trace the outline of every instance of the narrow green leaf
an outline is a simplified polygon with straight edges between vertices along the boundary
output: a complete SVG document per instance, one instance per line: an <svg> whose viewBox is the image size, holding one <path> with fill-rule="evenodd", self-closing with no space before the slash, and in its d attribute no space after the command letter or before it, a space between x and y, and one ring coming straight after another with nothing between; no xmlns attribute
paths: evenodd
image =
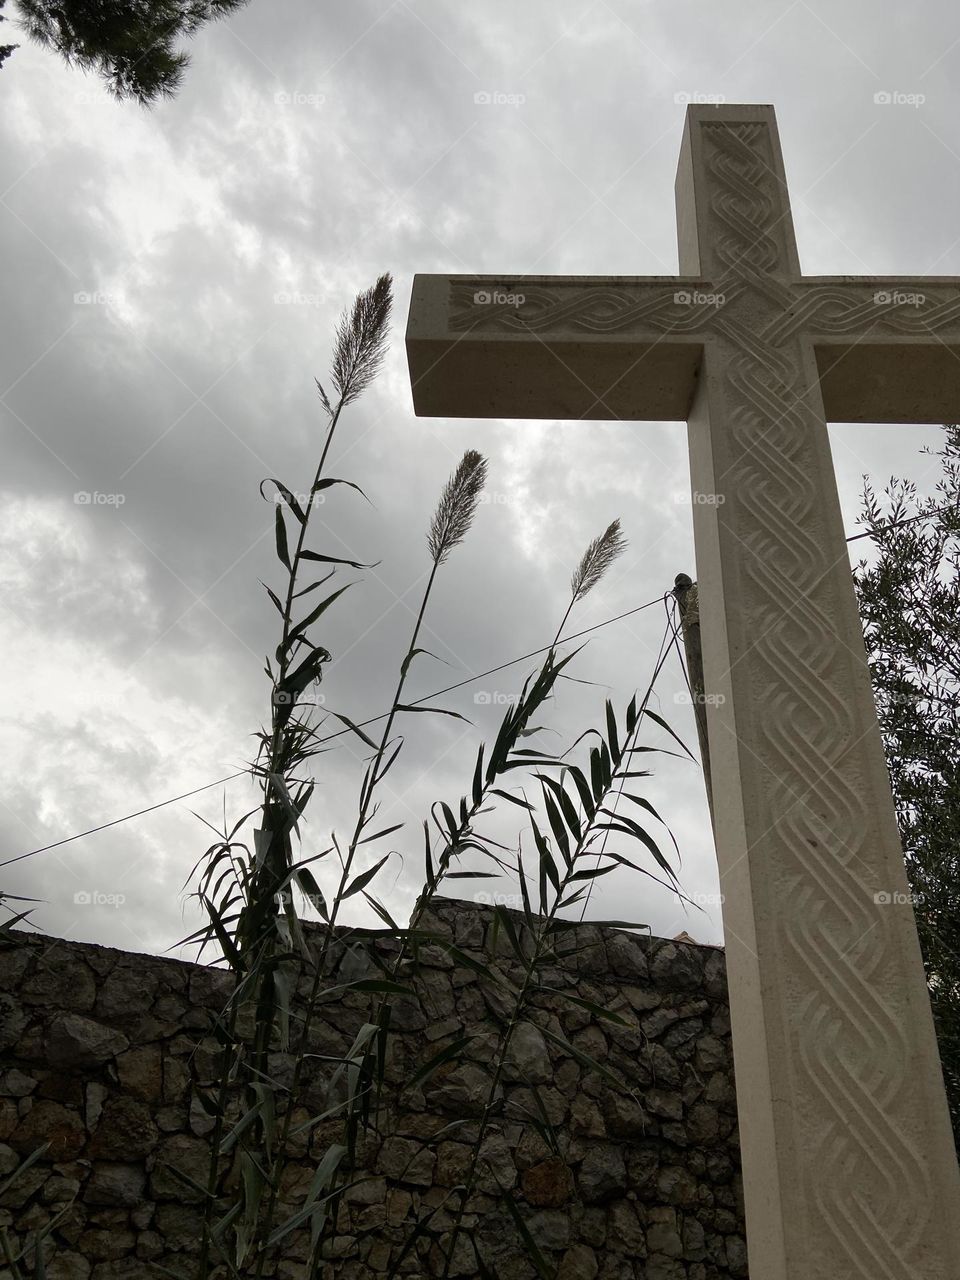
<svg viewBox="0 0 960 1280"><path fill-rule="evenodd" d="M389 854L383 857L371 868L354 878L349 886L344 892L343 897L344 899L354 895L364 889L376 875L391 855Z"/></svg>
<svg viewBox="0 0 960 1280"><path fill-rule="evenodd" d="M432 855L429 824L425 818L423 822L424 833L426 885L431 894L436 886L436 878Z"/></svg>
<svg viewBox="0 0 960 1280"><path fill-rule="evenodd" d="M228 1153L239 1138L253 1123L261 1113L262 1104L258 1102L245 1112L222 1141L220 1150L222 1155Z"/></svg>
<svg viewBox="0 0 960 1280"><path fill-rule="evenodd" d="M483 765L484 745L482 742L479 748L472 786L472 799L474 809L479 809L483 798Z"/></svg>
<svg viewBox="0 0 960 1280"><path fill-rule="evenodd" d="M451 841L456 841L460 831L460 826L450 806L445 802L440 801L438 805L443 815L446 826L446 833Z"/></svg>
<svg viewBox="0 0 960 1280"><path fill-rule="evenodd" d="M637 697L635 692L627 708L625 724L627 736L627 742L632 736L638 720L636 701Z"/></svg>
<svg viewBox="0 0 960 1280"><path fill-rule="evenodd" d="M413 998L418 998L415 990L411 987L384 979L377 979L358 979L335 989L338 990L346 990L377 994L389 995L390 994Z"/></svg>
<svg viewBox="0 0 960 1280"><path fill-rule="evenodd" d="M675 874L654 840L636 821L626 815L617 813L612 815L621 826L621 829L626 828L626 832L642 842L654 857L660 867L673 879Z"/></svg>
<svg viewBox="0 0 960 1280"><path fill-rule="evenodd" d="M234 970L239 971L243 969L244 964L233 938L229 935L219 914L213 903L201 892L200 897L209 917L226 958Z"/></svg>
<svg viewBox="0 0 960 1280"><path fill-rule="evenodd" d="M427 1061L409 1080L405 1082L405 1087L413 1088L427 1079L441 1066L459 1056L468 1043L476 1037L472 1034L460 1035Z"/></svg>
<svg viewBox="0 0 960 1280"><path fill-rule="evenodd" d="M578 843L583 839L582 827L575 806L561 781L539 773L537 775L543 786L549 787L558 802L564 819L570 831ZM565 772L563 779L567 776Z"/></svg>
<svg viewBox="0 0 960 1280"><path fill-rule="evenodd" d="M625 1092L623 1079L619 1077L607 1067L571 1044L561 1036L554 1033L547 1027L541 1027L542 1034L549 1040L555 1044L566 1054L576 1059L581 1065L596 1072L615 1086L620 1093Z"/></svg>
<svg viewBox="0 0 960 1280"><path fill-rule="evenodd" d="M4 1195L15 1183L17 1179L38 1161L48 1150L51 1142L45 1142L28 1155L18 1166L9 1177L0 1184L0 1196Z"/></svg>
<svg viewBox="0 0 960 1280"><path fill-rule="evenodd" d="M605 791L603 780L599 748L591 748L589 757L591 778L591 785L595 804L599 805L602 801Z"/></svg>
<svg viewBox="0 0 960 1280"><path fill-rule="evenodd" d="M353 489L359 493L368 501L367 496L362 489L356 484L346 480L336 478L322 479L314 488L314 492L318 492L329 488L335 485L344 485Z"/></svg>
<svg viewBox="0 0 960 1280"><path fill-rule="evenodd" d="M597 866L589 869L585 869L571 874L569 878L569 882L578 882L586 880L592 880L616 870L616 865L604 867Z"/></svg>
<svg viewBox="0 0 960 1280"><path fill-rule="evenodd" d="M402 828L405 824L401 822L392 825L360 840L357 845L371 842L384 837Z"/></svg>
<svg viewBox="0 0 960 1280"><path fill-rule="evenodd" d="M683 742L665 720L656 713L647 708L641 713L650 718L667 732L678 744L683 750L688 757L696 763L696 759Z"/></svg>
<svg viewBox="0 0 960 1280"><path fill-rule="evenodd" d="M481 976L487 982L515 994L512 985L493 972L488 964L477 960L462 950L448 943L444 943L448 955L456 961L459 966L467 968Z"/></svg>
<svg viewBox="0 0 960 1280"><path fill-rule="evenodd" d="M259 485L261 496L266 497L263 493L263 486L267 483L273 483L302 526L306 520L305 513L290 490L278 480L272 477L262 481Z"/></svg>
<svg viewBox="0 0 960 1280"><path fill-rule="evenodd" d="M327 650L317 646L300 665L296 670L287 676L279 687L278 692L298 697L311 682L319 679L322 666L324 662L330 661L331 656Z"/></svg>
<svg viewBox="0 0 960 1280"><path fill-rule="evenodd" d="M440 714L461 720L468 724L472 723L468 718L461 714L451 710L434 707L397 704L396 709L399 712Z"/></svg>
<svg viewBox="0 0 960 1280"><path fill-rule="evenodd" d="M273 973L273 979L277 1000L279 1019L280 1051L286 1053L289 1049L289 1031L292 995L290 980L287 973L282 967L278 966ZM269 1119L268 1134L273 1124L273 1103L271 1094L269 1110L270 1114ZM289 908L293 915L292 901Z"/></svg>
<svg viewBox="0 0 960 1280"><path fill-rule="evenodd" d="M313 874L305 867L300 866L293 870L294 878L301 889L324 920L329 921L325 898Z"/></svg>
<svg viewBox="0 0 960 1280"><path fill-rule="evenodd" d="M523 1240L528 1259L532 1262L541 1280L554 1280L555 1270L546 1259L530 1232L512 1196L497 1179L502 1198ZM497 1174L491 1169L495 1178Z"/></svg>
<svg viewBox="0 0 960 1280"><path fill-rule="evenodd" d="M501 789L493 788L490 794L495 795L529 811L534 812L534 806L524 799L512 795L508 792Z"/></svg>
<svg viewBox="0 0 960 1280"><path fill-rule="evenodd" d="M565 989L542 986L541 990L549 991L566 999L571 1003L588 1011L596 1017L624 1027L630 1027L634 1025L618 1014L584 998L571 995Z"/></svg>
<svg viewBox="0 0 960 1280"><path fill-rule="evenodd" d="M416 647L409 652L404 659L401 668L401 675L405 677L412 661L418 655L428 656L447 665L446 661L440 658L439 656L424 648Z"/></svg>
<svg viewBox="0 0 960 1280"><path fill-rule="evenodd" d="M539 856L539 907L541 915L546 915L548 906L547 893L547 884L548 878L559 893L559 878L545 839L535 819L531 818L531 827Z"/></svg>
<svg viewBox="0 0 960 1280"><path fill-rule="evenodd" d="M285 610L283 605L277 595L266 584L261 581L260 585L263 586L268 595L282 617L285 617Z"/></svg>
<svg viewBox="0 0 960 1280"><path fill-rule="evenodd" d="M494 908L495 925L502 927L516 954L522 963L526 961L526 957L523 951L512 920L503 906L496 904Z"/></svg>
<svg viewBox="0 0 960 1280"><path fill-rule="evenodd" d="M616 718L611 700L607 698L605 704L607 735L611 757L615 765L619 764L621 753L619 745Z"/></svg>
<svg viewBox="0 0 960 1280"><path fill-rule="evenodd" d="M199 1193L203 1200L208 1200L210 1196L206 1188L202 1186L189 1175L175 1165L165 1162L160 1162L162 1166L168 1170L173 1176L192 1188L195 1192Z"/></svg>
<svg viewBox="0 0 960 1280"><path fill-rule="evenodd" d="M641 930L650 931L650 926L646 924L616 920L601 920L599 921L590 921L592 926L598 928L609 928L627 930ZM561 919L555 917L546 923L545 934L567 932L573 929L581 929L583 925L582 921Z"/></svg>
<svg viewBox="0 0 960 1280"><path fill-rule="evenodd" d="M364 891L364 896L371 907L386 925L391 935L396 935L403 932L401 928L387 910L385 906L371 895Z"/></svg>
<svg viewBox="0 0 960 1280"><path fill-rule="evenodd" d="M336 570L332 569L322 577L305 587L295 592L292 598L297 599L309 593L318 589L322 586L334 576Z"/></svg>
<svg viewBox="0 0 960 1280"><path fill-rule="evenodd" d="M562 767L563 762L559 759L542 756L538 758L528 759L510 759L502 765L499 771L501 773L518 768L529 769L536 767Z"/></svg>
<svg viewBox="0 0 960 1280"><path fill-rule="evenodd" d="M272 786L274 791L280 798L282 807L290 819L294 829L299 836L299 812L290 795L284 779L278 774L271 772L267 772L266 776Z"/></svg>
<svg viewBox="0 0 960 1280"><path fill-rule="evenodd" d="M653 805L648 801L642 797L632 793L622 792L623 796L642 807L647 811L659 822L664 826L679 857L680 851L676 840L669 828Z"/></svg>
<svg viewBox="0 0 960 1280"><path fill-rule="evenodd" d="M344 1191L359 1183L360 1179L345 1186L341 1186L321 1197L315 1196L309 1197L306 1205L295 1213L284 1223L273 1232L267 1242L266 1247L269 1248L278 1243L308 1219L315 1217L320 1209L335 1196L342 1195ZM346 1147L341 1149L346 1155ZM343 1157L339 1156L337 1164Z"/></svg>
<svg viewBox="0 0 960 1280"><path fill-rule="evenodd" d="M523 906L525 924L531 936L534 936L536 926L529 898L527 883L527 877L523 866L522 851L518 848L518 882L520 887Z"/></svg>
<svg viewBox="0 0 960 1280"><path fill-rule="evenodd" d="M335 719L339 720L355 733L369 746L374 750L378 750L378 744L373 741L360 727L347 717L336 712L331 711L330 713Z"/></svg>
<svg viewBox="0 0 960 1280"><path fill-rule="evenodd" d="M301 550L301 558L316 562L332 564L345 564L358 569L364 569L376 567L379 562L375 562L371 564L361 562L357 562L346 558L335 557L323 555L309 550Z"/></svg>
<svg viewBox="0 0 960 1280"><path fill-rule="evenodd" d="M354 584L348 583L327 597L315 607L313 611L296 626L289 638L288 644L303 636L310 625L340 596Z"/></svg>
<svg viewBox="0 0 960 1280"><path fill-rule="evenodd" d="M552 797L546 787L543 787L543 793L544 805L551 828L559 850L566 865L570 867L570 846L568 834L564 825L562 817Z"/></svg>
<svg viewBox="0 0 960 1280"><path fill-rule="evenodd" d="M275 517L276 547L278 556L288 571L291 569L286 532L282 508L279 504L276 506Z"/></svg>

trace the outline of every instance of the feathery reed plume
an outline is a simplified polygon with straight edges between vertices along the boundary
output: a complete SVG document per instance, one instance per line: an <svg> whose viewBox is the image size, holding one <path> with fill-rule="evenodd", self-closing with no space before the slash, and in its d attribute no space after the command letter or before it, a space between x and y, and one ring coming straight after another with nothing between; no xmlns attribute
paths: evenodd
<svg viewBox="0 0 960 1280"><path fill-rule="evenodd" d="M615 559L625 550L627 543L622 533L619 519L615 519L602 534L590 543L571 578L571 597L554 638L553 645L558 643L568 619L576 604L598 583Z"/></svg>
<svg viewBox="0 0 960 1280"><path fill-rule="evenodd" d="M581 600L599 581L616 558L626 549L627 543L622 533L619 519L615 519L602 534L590 543L571 579L571 588L574 602Z"/></svg>
<svg viewBox="0 0 960 1280"><path fill-rule="evenodd" d="M451 550L463 540L472 523L486 477L487 463L481 454L474 450L467 450L455 472L444 488L428 534L428 546L435 565L440 565L445 561Z"/></svg>
<svg viewBox="0 0 960 1280"><path fill-rule="evenodd" d="M387 335L392 303L391 291L392 277L388 272L379 277L375 284L357 296L349 315L345 312L338 321L332 372L333 383L343 408L353 402L373 380L380 368L387 350ZM317 383L321 396L329 411L329 404L322 387Z"/></svg>

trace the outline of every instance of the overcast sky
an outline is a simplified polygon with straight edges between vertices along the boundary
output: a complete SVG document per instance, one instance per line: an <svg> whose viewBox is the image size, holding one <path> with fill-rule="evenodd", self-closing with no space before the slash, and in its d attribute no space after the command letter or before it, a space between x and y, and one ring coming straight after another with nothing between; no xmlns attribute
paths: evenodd
<svg viewBox="0 0 960 1280"><path fill-rule="evenodd" d="M428 569L424 533L443 482L468 446L490 457L488 495L469 540L442 571L423 642L448 664L421 659L411 679L417 697L547 643L565 606L569 575L589 540L619 515L631 548L573 619L584 628L664 594L679 571L694 573L685 435L682 425L450 421L415 418L401 340L414 272L667 274L677 271L673 187L686 100L702 95L776 105L803 269L810 274L959 274L960 37L953 4L796 3L496 0L466 6L425 0L256 1L198 37L180 95L147 111L110 100L99 83L25 43L0 71L0 245L5 293L0 361L2 444L0 532L2 735L1 853L12 858L240 770L269 711L262 656L277 643L275 616L257 580L279 585L270 507L257 493L264 476L308 488L324 429L313 380L325 378L336 315L384 270L394 273L396 306L390 355L378 384L342 419L330 471L363 485L373 506L342 489L318 510L315 548L381 564L361 575L316 637L335 655L322 687L328 705L359 721L384 709ZM253 807L255 792L240 780L4 868L1 888L40 899L34 921L51 934L155 953L170 947L200 920L181 888L212 836L190 809L215 824ZM379 894L404 919L422 882L420 822L434 799L454 802L468 786L477 744L532 666L528 662L443 700L475 722L409 716L405 751L384 792L384 820L407 822ZM680 843L682 887L706 909L693 913L638 876L608 876L589 913L647 922L657 934L722 939L715 862L699 768L654 756L656 775L643 785ZM576 669L591 685L564 687L548 719L563 747L649 679L666 620L661 605L595 632ZM862 476L910 475L928 492L937 475L920 448L937 441L936 428L837 425L830 430L848 532L854 533ZM320 758L303 853L315 853L349 825L360 777L359 752L344 742ZM695 731L677 661L668 662L654 705L695 747Z"/></svg>

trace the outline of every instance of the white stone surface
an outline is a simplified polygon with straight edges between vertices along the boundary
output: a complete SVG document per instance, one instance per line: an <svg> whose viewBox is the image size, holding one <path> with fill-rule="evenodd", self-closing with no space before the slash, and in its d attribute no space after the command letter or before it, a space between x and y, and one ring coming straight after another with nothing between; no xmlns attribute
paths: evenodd
<svg viewBox="0 0 960 1280"><path fill-rule="evenodd" d="M688 420L693 490L719 500L693 502L706 690L711 751L752 1280L955 1280L960 1274L960 1184L931 1017L844 540L825 420L944 422L960 418L960 280L943 278L801 278L774 112L769 106L689 107L677 181L681 277L415 277L407 343L416 412L444 416Z"/></svg>

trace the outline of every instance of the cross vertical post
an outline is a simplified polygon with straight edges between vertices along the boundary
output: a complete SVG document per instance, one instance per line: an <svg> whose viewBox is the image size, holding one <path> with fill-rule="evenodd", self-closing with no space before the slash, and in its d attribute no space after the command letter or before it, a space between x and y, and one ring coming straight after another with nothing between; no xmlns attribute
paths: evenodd
<svg viewBox="0 0 960 1280"><path fill-rule="evenodd" d="M960 1182L929 1003L841 519L825 420L951 422L960 417L960 279L801 277L774 111L768 106L689 107L676 185L681 274L675 277L416 277L406 338L416 412L452 416L687 421L706 700L752 1280L956 1280L960 1273Z"/></svg>
<svg viewBox="0 0 960 1280"><path fill-rule="evenodd" d="M800 272L775 125L738 110L736 121L689 116L677 184L681 270L721 280L720 291L743 287L740 304L719 318L709 339L688 428L693 490L720 500L693 503L708 714L751 1267L756 1280L797 1280L817 1276L945 1279L960 1266L956 1165L930 1011L845 541L814 351L801 334L776 344L766 336Z"/></svg>

